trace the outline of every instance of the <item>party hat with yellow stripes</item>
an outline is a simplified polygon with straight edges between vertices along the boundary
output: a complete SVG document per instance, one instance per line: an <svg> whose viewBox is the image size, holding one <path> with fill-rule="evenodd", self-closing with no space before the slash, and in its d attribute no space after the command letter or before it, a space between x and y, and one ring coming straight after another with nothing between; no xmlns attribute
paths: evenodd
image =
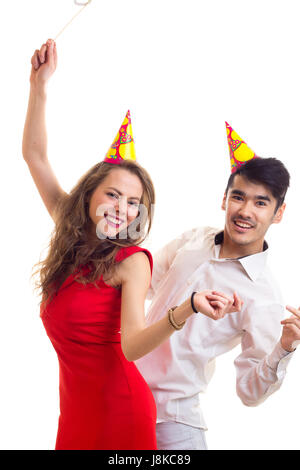
<svg viewBox="0 0 300 470"><path fill-rule="evenodd" d="M130 111L128 111L116 137L106 155L104 161L110 163L116 164L120 164L124 160L131 160L135 161L136 159L135 147L134 142L132 130Z"/></svg>
<svg viewBox="0 0 300 470"><path fill-rule="evenodd" d="M225 121L230 157L231 169L231 173L234 173L237 169L248 161L255 158L259 158L248 146L226 121Z"/></svg>

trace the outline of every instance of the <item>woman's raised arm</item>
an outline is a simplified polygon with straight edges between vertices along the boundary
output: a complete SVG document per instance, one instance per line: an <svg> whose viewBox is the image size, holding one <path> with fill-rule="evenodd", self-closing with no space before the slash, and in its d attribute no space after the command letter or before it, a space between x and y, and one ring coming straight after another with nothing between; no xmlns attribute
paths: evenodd
<svg viewBox="0 0 300 470"><path fill-rule="evenodd" d="M60 198L66 194L60 186L48 160L47 150L46 113L47 83L49 79L56 70L57 60L56 46L54 40L48 40L46 44L43 44L40 50L36 50L31 60L32 67L30 79L30 93L27 113L24 128L22 149L23 157L29 168L32 177L42 199L51 217L54 219L54 214L55 208Z"/></svg>

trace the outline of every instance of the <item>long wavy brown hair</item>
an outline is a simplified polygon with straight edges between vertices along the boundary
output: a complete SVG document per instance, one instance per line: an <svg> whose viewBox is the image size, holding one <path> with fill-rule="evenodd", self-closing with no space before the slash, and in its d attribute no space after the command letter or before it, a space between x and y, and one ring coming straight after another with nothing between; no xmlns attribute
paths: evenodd
<svg viewBox="0 0 300 470"><path fill-rule="evenodd" d="M45 259L35 264L33 268L38 268L33 272L32 276L38 275L38 279L35 283L35 289L39 290L42 297L41 302L49 302L56 294L67 276L82 265L88 265L91 269L86 275L80 274L76 281L83 284L92 283L97 287L96 281L102 276L105 280L113 275L116 266L115 257L120 248L141 244L147 236L151 228L153 217L153 209L155 202L155 193L152 181L148 173L137 163L129 160L125 160L119 165L102 162L95 165L82 176L74 188L60 200L55 209L55 226L51 235L48 247L48 253ZM110 172L121 168L128 171L139 178L143 187L143 193L140 203L146 207L146 217L141 218L136 228L136 232L140 234L139 238L132 238L127 226L127 234L125 239L120 236L113 239L92 239L89 235L92 222L89 215L89 203L94 190L103 182Z"/></svg>

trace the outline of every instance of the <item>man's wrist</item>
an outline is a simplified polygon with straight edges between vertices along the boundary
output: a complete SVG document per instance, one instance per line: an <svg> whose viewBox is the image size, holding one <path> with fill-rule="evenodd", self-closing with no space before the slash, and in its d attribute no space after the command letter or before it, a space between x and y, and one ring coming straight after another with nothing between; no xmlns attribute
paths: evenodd
<svg viewBox="0 0 300 470"><path fill-rule="evenodd" d="M280 343L280 344L283 350L284 350L288 353L294 352L296 349L297 348L293 347L293 343L291 344L284 344L286 343L282 341L282 337Z"/></svg>

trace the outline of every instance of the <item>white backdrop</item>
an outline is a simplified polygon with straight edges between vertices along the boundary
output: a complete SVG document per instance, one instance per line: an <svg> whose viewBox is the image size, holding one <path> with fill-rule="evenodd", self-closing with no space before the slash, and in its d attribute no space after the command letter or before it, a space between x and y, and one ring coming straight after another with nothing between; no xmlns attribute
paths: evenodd
<svg viewBox="0 0 300 470"><path fill-rule="evenodd" d="M91 4L59 38L57 44L59 58L58 69L49 86L47 117L50 161L63 188L68 191L85 171L105 155L126 113L130 108L139 162L148 169L156 186L157 204L153 230L146 246L153 252L186 229L201 225L223 226L224 215L220 208L224 188L230 171L224 121L228 120L233 127L260 156L277 156L285 163L292 176L284 219L281 224L271 228L267 239L270 245L270 263L280 283L287 303L296 306L300 304L298 269L299 199L300 195L299 111L299 34L298 0L256 0L180 0L93 0ZM1 324L0 449L53 449L55 441L58 415L58 365L56 355L43 329L39 314L37 297L30 282L31 268L47 245L53 224L40 199L21 154L21 142L29 89L30 60L33 53L49 37L53 38L78 9L71 0L13 0L1 3L0 21L1 59L0 113L2 178L0 187L2 204L1 257ZM207 436L209 449L300 449L299 422L300 362L298 350L290 365L283 387L258 408L246 408L235 395L235 375L233 359L240 352L237 348L218 360L215 376L202 402L209 429Z"/></svg>

